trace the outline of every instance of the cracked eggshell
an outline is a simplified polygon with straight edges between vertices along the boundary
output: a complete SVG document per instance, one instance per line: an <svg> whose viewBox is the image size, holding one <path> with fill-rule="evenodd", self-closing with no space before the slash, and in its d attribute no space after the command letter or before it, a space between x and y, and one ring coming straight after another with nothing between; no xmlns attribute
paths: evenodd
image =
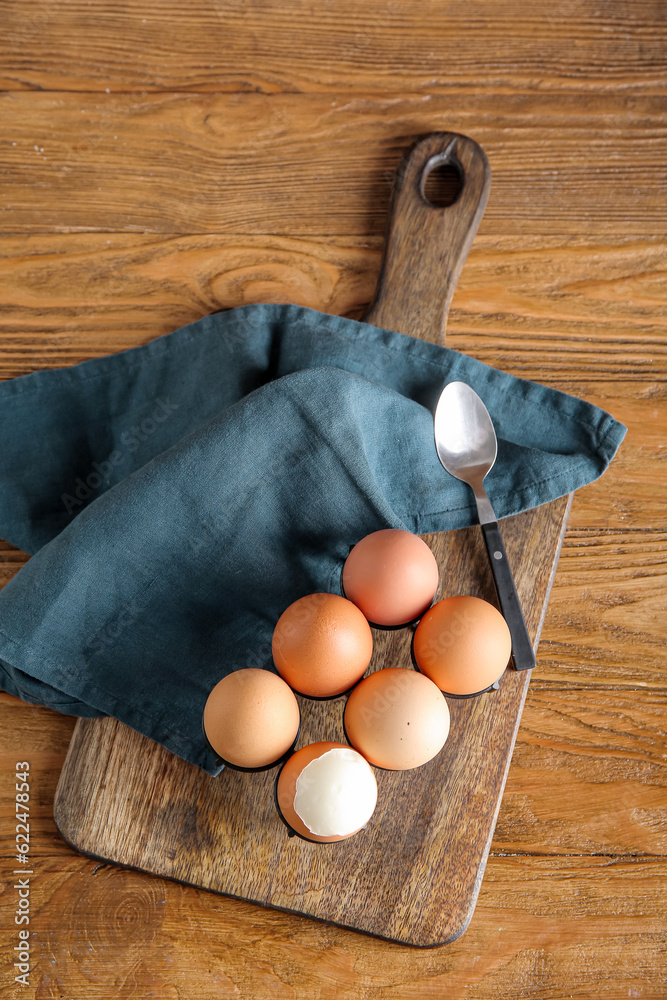
<svg viewBox="0 0 667 1000"><path fill-rule="evenodd" d="M348 745L330 741L321 741L303 747L294 753L284 764L279 775L276 788L277 804L285 822L299 835L309 840L322 843L330 843L344 840L358 832L365 826L374 810L377 798L377 787L372 769L366 760ZM333 750L342 750L355 755L368 771L364 784L366 795L364 821L346 834L317 835L308 827L295 808L299 779L308 765L327 754ZM358 817L358 803L354 802L355 813ZM334 794L339 794L339 789L331 787ZM325 791L319 788L318 792ZM331 782L332 786L337 782Z"/></svg>

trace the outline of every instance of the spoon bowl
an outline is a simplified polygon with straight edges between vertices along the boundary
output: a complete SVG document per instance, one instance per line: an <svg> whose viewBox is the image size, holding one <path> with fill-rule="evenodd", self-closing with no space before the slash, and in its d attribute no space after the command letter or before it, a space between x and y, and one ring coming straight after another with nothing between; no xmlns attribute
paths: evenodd
<svg viewBox="0 0 667 1000"><path fill-rule="evenodd" d="M493 423L486 407L479 395L467 384L460 381L454 381L447 384L442 391L435 411L434 422L435 445L439 460L448 473L469 485L473 490L498 597L503 615L507 622L512 639L512 656L516 670L532 669L535 665L534 650L529 637L495 513L483 485L484 479L494 464L497 456L497 439Z"/></svg>
<svg viewBox="0 0 667 1000"><path fill-rule="evenodd" d="M436 450L440 461L447 472L472 487L475 495L481 524L493 522L496 518L483 486L483 480L495 463L497 455L497 438L488 410L479 396L467 383L455 381L447 384L441 394L435 411L434 426Z"/></svg>

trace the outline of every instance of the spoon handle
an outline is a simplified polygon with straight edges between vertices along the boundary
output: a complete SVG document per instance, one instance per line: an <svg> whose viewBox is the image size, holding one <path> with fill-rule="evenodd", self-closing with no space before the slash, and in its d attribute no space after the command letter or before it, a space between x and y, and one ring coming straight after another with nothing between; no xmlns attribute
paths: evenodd
<svg viewBox="0 0 667 1000"><path fill-rule="evenodd" d="M481 524L501 609L510 631L512 643L512 655L516 671L535 668L535 657L533 647L526 626L502 538L497 521Z"/></svg>

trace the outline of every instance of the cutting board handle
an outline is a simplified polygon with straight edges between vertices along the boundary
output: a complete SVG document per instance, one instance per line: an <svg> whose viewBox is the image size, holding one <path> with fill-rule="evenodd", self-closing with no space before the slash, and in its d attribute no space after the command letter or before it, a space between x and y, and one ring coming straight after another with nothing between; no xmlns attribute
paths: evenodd
<svg viewBox="0 0 667 1000"><path fill-rule="evenodd" d="M404 154L395 176L383 260L374 300L364 317L365 322L443 344L449 306L459 275L484 212L490 185L490 168L485 153L475 141L463 135L449 132L434 132L416 141ZM443 166L453 167L460 177L460 190L452 203L440 208L428 201L425 192L430 171Z"/></svg>

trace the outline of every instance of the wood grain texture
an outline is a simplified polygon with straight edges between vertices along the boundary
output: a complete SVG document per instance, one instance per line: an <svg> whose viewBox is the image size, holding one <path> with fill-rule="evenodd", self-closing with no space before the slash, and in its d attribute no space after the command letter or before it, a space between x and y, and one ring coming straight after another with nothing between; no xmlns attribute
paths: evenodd
<svg viewBox="0 0 667 1000"><path fill-rule="evenodd" d="M569 0L565 4L381 0L284 5L274 0L125 4L0 0L0 82L4 95L0 235L0 366L4 378L141 344L209 311L251 301L297 301L333 312L361 315L375 288L394 160L417 131L452 128L481 140L495 173L491 201L453 298L447 342L501 368L574 392L610 410L631 428L619 454L602 480L577 492L475 917L464 937L443 949L414 950L73 855L48 815L73 720L0 695L0 934L3 969L0 996L14 997L8 963L15 940L7 842L14 799L3 762L33 754L38 803L32 982L24 996L287 999L474 998L664 998L667 870L659 852L666 818L656 795L663 771L664 586L653 552L664 543L665 310L664 171L665 16L663 0ZM197 104L197 90L219 115L205 129L181 99L153 110L150 96L171 90ZM26 557L5 544L0 551L1 582L9 580ZM141 120L114 128L134 106ZM345 120L337 130L317 106Z"/></svg>
<svg viewBox="0 0 667 1000"><path fill-rule="evenodd" d="M547 630L542 648L541 677L592 685L599 683L664 690L667 679L667 629L665 611L667 587L665 531L631 532L614 531L594 533L589 529L573 529L561 554L558 591L550 611L551 632ZM615 654L621 644L626 655Z"/></svg>
<svg viewBox="0 0 667 1000"><path fill-rule="evenodd" d="M665 739L666 694L646 688L642 691L608 688L558 687L533 680L523 713L521 727L493 843L496 850L544 853L547 844L548 854L663 855L667 854L667 747Z"/></svg>
<svg viewBox="0 0 667 1000"><path fill-rule="evenodd" d="M265 0L196 0L186 6L167 0L156 7L150 0L129 4L67 2L64 6L53 0L4 0L0 6L4 28L0 48L0 86L8 90L29 89L96 91L133 89L262 92L330 90L390 93L406 89L429 93L457 88L505 93L519 89L597 92L603 91L664 92L666 32L663 4L658 0L607 3L580 1L532 7L529 14L519 0L502 4L484 0L466 8L451 0L425 0L407 5L399 0L369 0L361 7L352 0L336 0L318 5L301 0L266 4Z"/></svg>
<svg viewBox="0 0 667 1000"><path fill-rule="evenodd" d="M666 228L667 206L661 194L667 178L667 144L663 96L593 95L583 101L576 95L445 95L343 98L327 94L222 95L186 94L58 94L21 91L0 95L5 141L0 213L2 232L117 230L164 233L272 233L288 236L320 234L365 236L384 233L394 170L405 148L423 134L443 130L469 135L483 147L491 165L494 188L481 229L484 234L558 234L639 235Z"/></svg>
<svg viewBox="0 0 667 1000"><path fill-rule="evenodd" d="M140 344L211 312L254 302L293 302L326 312L361 317L373 297L380 267L383 237L308 238L216 233L167 237L147 234L77 233L0 237L0 291L2 295L0 372L8 378L42 367L57 367ZM573 392L599 392L608 409L615 394L628 392L627 382L636 382L636 397L654 405L647 430L655 440L660 399L667 368L667 311L664 300L667 251L662 236L615 238L612 242L553 236L484 236L478 233L454 292L447 325L449 345L513 374L559 386Z"/></svg>
<svg viewBox="0 0 667 1000"><path fill-rule="evenodd" d="M33 886L35 951L31 995L43 1000L72 998L133 1000L150 996L173 1000L197 996L242 1000L259 998L341 1000L428 1000L445 995L452 1000L485 1000L489 997L602 997L612 1000L635 995L652 1000L664 999L664 951L667 929L664 910L665 860L618 857L494 857L489 862L474 921L465 937L446 948L425 950L403 947L277 911L267 910L165 880L73 856L38 859ZM1 939L5 955L14 938L4 931ZM17 996L10 986L3 986L0 996Z"/></svg>

